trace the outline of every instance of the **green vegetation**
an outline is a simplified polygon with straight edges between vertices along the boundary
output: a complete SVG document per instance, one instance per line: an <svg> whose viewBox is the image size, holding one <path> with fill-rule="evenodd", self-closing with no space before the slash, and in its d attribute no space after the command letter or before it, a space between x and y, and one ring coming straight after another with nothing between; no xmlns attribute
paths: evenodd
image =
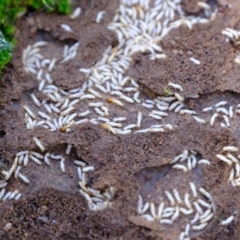
<svg viewBox="0 0 240 240"><path fill-rule="evenodd" d="M166 87L164 89L164 95L165 93L168 97L169 96L173 95L173 92L169 89Z"/></svg>
<svg viewBox="0 0 240 240"><path fill-rule="evenodd" d="M28 7L34 10L42 9L48 12L58 12L62 14L69 14L71 9L71 4L70 6L69 0L0 0L0 73L6 64L10 62L12 54L13 49L16 43L14 39L15 27L15 23L18 17L22 15L26 12Z"/></svg>

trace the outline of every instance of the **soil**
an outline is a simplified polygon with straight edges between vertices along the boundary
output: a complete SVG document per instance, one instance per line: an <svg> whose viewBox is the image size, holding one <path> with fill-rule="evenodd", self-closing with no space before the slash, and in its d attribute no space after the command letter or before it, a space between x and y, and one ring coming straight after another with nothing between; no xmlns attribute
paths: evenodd
<svg viewBox="0 0 240 240"><path fill-rule="evenodd" d="M233 187L227 180L229 173L229 167L214 156L226 145L239 146L240 136L238 117L231 120L231 129L198 124L190 115L171 120L178 126L175 130L162 133L143 133L124 135L114 135L96 125L88 123L72 127L70 133L50 132L46 129L38 128L26 130L22 105L30 100L30 95L39 84L23 70L21 56L23 50L26 46L40 40L50 41L49 49L56 54L62 54L58 48L80 41L79 53L71 64L66 63L63 68L58 65L52 76L56 85L66 90L80 86L86 81L85 75L79 72L79 67L89 68L98 60L109 45L115 46L117 41L116 35L107 29L107 25L112 19L119 4L118 0L110 1L105 0L93 1L84 0L75 3L83 9L80 18L74 22L67 17L54 14L49 15L43 12L32 12L18 20L16 38L18 43L14 52L12 62L3 73L1 90L0 135L0 169L9 169L13 162L15 154L25 148L37 152L37 147L32 140L34 136L40 139L49 151L64 154L67 144L73 144L73 149L66 160L66 174L62 174L58 163L54 162L49 166L30 163L24 172L29 178L31 184L25 185L13 180L8 183L9 190L18 188L23 194L19 201L8 200L0 203L0 239L112 239L121 240L130 239L153 240L157 239L168 240L178 239L180 233L185 227L184 220L172 226L160 227L155 223L147 222L137 215L138 194L142 196L145 203L151 194L151 201L157 204L164 191L177 187L181 194L188 190L188 183L194 181L197 186L203 187L213 195L217 209L215 217L206 229L191 237L191 239L198 240L204 239L213 240L239 239L240 229L238 222L240 205L239 201L240 193L237 187ZM215 1L210 1L219 7L219 12L215 20L207 24L197 25L191 30L184 26L172 31L160 44L168 58L162 60L149 60L149 54L136 54L128 73L138 82L145 95L151 97L163 94L164 89L169 81L180 84L184 88L183 94L199 94L200 98L187 101L187 106L200 113L203 108L221 100L226 100L232 104L240 103L240 68L233 60L239 52L239 46L225 42L225 37L219 33L226 27L240 29L240 6L237 1L231 0L232 8L226 8ZM95 167L95 172L90 174L89 187L100 189L113 185L116 191L112 206L102 211L90 211L85 200L79 192L78 182L73 160L79 159ZM192 149L198 151L201 158L212 160L210 166L201 165L192 172L174 171L168 163L184 149ZM182 2L184 10L190 15L199 13L200 9L196 7L196 1L187 0ZM225 219L235 212L237 212L235 219L231 224L224 226L220 225L220 220ZM97 13L104 10L106 14L101 24L94 23ZM75 33L66 33L60 28L61 23L69 24ZM203 63L197 66L188 60L192 56ZM12 223L12 228L6 232L3 228L8 222Z"/></svg>

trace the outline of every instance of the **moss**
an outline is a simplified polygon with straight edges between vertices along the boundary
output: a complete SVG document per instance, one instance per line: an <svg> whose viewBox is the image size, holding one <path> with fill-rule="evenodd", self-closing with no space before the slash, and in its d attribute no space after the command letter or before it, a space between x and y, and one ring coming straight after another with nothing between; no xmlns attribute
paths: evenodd
<svg viewBox="0 0 240 240"><path fill-rule="evenodd" d="M163 92L164 92L165 95L169 96L173 95L173 92L171 90L166 87L165 87Z"/></svg>
<svg viewBox="0 0 240 240"><path fill-rule="evenodd" d="M4 37L2 32L0 30L0 74L1 72L4 67L10 60L12 56L12 54L13 44L7 41Z"/></svg>
<svg viewBox="0 0 240 240"><path fill-rule="evenodd" d="M71 6L68 0L0 0L0 74L5 65L10 62L12 54L13 49L16 43L14 39L15 28L15 24L18 17L25 13L29 7L35 10L39 9L43 9L48 12L57 12L63 14L69 14L71 10Z"/></svg>

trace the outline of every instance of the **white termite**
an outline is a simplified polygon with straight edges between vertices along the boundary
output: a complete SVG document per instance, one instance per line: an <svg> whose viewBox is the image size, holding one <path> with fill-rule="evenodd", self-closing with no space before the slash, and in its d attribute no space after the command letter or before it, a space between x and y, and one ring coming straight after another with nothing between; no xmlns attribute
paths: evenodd
<svg viewBox="0 0 240 240"><path fill-rule="evenodd" d="M191 182L190 184L189 182L190 186L190 187L194 197L197 197L198 196L195 184Z"/></svg>
<svg viewBox="0 0 240 240"><path fill-rule="evenodd" d="M7 186L8 184L9 183L4 180L0 180L0 188L3 188ZM16 174L16 171L15 172ZM15 175L14 174L14 176L15 176Z"/></svg>
<svg viewBox="0 0 240 240"><path fill-rule="evenodd" d="M117 134L128 134L132 132L129 128L129 130L123 130L115 129Z"/></svg>
<svg viewBox="0 0 240 240"><path fill-rule="evenodd" d="M207 107L202 110L203 112L207 112L213 110L213 109L212 105L211 107Z"/></svg>
<svg viewBox="0 0 240 240"><path fill-rule="evenodd" d="M28 106L24 105L26 106L23 106L23 107L30 116L35 119L36 117L34 113L30 110Z"/></svg>
<svg viewBox="0 0 240 240"><path fill-rule="evenodd" d="M223 119L224 119L227 127L231 127L230 126L229 118L225 115L223 115Z"/></svg>
<svg viewBox="0 0 240 240"><path fill-rule="evenodd" d="M102 112L99 108L95 107L94 109L96 113L103 117L104 115L105 117L103 110Z"/></svg>
<svg viewBox="0 0 240 240"><path fill-rule="evenodd" d="M150 211L152 215L152 216L155 220L157 217L155 209L155 205L152 203L150 203Z"/></svg>
<svg viewBox="0 0 240 240"><path fill-rule="evenodd" d="M147 214L142 215L140 216L148 221L154 221L154 219L151 215Z"/></svg>
<svg viewBox="0 0 240 240"><path fill-rule="evenodd" d="M131 128L136 128L138 126L135 124L129 124L131 125L126 125L128 126L124 127L124 130L133 129Z"/></svg>
<svg viewBox="0 0 240 240"><path fill-rule="evenodd" d="M67 172L66 171L64 161L65 163L65 158L63 157L61 157L60 164L60 168L63 173Z"/></svg>
<svg viewBox="0 0 240 240"><path fill-rule="evenodd" d="M209 192L208 192L203 188L199 188L199 190L202 194L208 198L212 205L214 211L215 213L215 207L214 203L213 198Z"/></svg>
<svg viewBox="0 0 240 240"><path fill-rule="evenodd" d="M181 164L176 164L172 166L173 169L182 170L185 172L188 172L188 168Z"/></svg>
<svg viewBox="0 0 240 240"><path fill-rule="evenodd" d="M138 98L140 93L141 92L136 92L135 94L134 92L134 97L132 98L136 101L134 102L140 103L142 101Z"/></svg>
<svg viewBox="0 0 240 240"><path fill-rule="evenodd" d="M191 61L195 64L198 65L202 64L201 63L198 59L191 57L190 60Z"/></svg>
<svg viewBox="0 0 240 240"><path fill-rule="evenodd" d="M51 158L57 160L59 160L63 157L61 155L57 155L51 154L50 156Z"/></svg>
<svg viewBox="0 0 240 240"><path fill-rule="evenodd" d="M78 9L77 7L71 15L70 14L70 19L73 19L71 20L75 19L80 16L81 12L81 8L79 6Z"/></svg>
<svg viewBox="0 0 240 240"><path fill-rule="evenodd" d="M201 124L205 124L207 122L205 120L195 116L192 116L197 122Z"/></svg>
<svg viewBox="0 0 240 240"><path fill-rule="evenodd" d="M21 199L20 198L22 195L20 192L17 196L16 194L15 200Z"/></svg>
<svg viewBox="0 0 240 240"><path fill-rule="evenodd" d="M26 166L27 166L29 160L29 156L30 155L26 154L23 160L23 165Z"/></svg>
<svg viewBox="0 0 240 240"><path fill-rule="evenodd" d="M210 209L211 209L211 204L208 203L201 199L198 199L197 202L202 205L202 206L207 208Z"/></svg>
<svg viewBox="0 0 240 240"><path fill-rule="evenodd" d="M105 11L100 11L97 15L96 19L96 23L100 23L101 19L102 19L104 14L105 14Z"/></svg>
<svg viewBox="0 0 240 240"><path fill-rule="evenodd" d="M45 149L41 142L38 138L34 137L33 138L33 139L36 144L40 149L43 153L45 150Z"/></svg>
<svg viewBox="0 0 240 240"><path fill-rule="evenodd" d="M231 105L229 108L229 117L232 118L233 118L233 107Z"/></svg>
<svg viewBox="0 0 240 240"><path fill-rule="evenodd" d="M171 220L172 222L176 220L179 216L179 206L177 206L176 205L175 212L171 218Z"/></svg>
<svg viewBox="0 0 240 240"><path fill-rule="evenodd" d="M23 174L19 173L19 178L21 178L21 180L28 184L30 183L29 179L25 176Z"/></svg>
<svg viewBox="0 0 240 240"><path fill-rule="evenodd" d="M232 165L232 161L228 159L228 158L223 155L219 154L217 154L216 157L220 160L224 162L226 162L230 167Z"/></svg>
<svg viewBox="0 0 240 240"><path fill-rule="evenodd" d="M69 107L60 113L60 116L65 116L75 109L75 108L76 107L73 106Z"/></svg>
<svg viewBox="0 0 240 240"><path fill-rule="evenodd" d="M197 5L202 8L208 10L212 9L211 8L211 6L205 2L199 2L201 1L197 2Z"/></svg>
<svg viewBox="0 0 240 240"><path fill-rule="evenodd" d="M4 195L6 191L6 190L7 189L3 188L0 193L0 201Z"/></svg>
<svg viewBox="0 0 240 240"><path fill-rule="evenodd" d="M85 172L94 171L94 166L85 166L87 167L83 167L82 171Z"/></svg>
<svg viewBox="0 0 240 240"><path fill-rule="evenodd" d="M154 118L158 120L162 119L162 117L158 115L150 113L149 116L152 116L150 117Z"/></svg>
<svg viewBox="0 0 240 240"><path fill-rule="evenodd" d="M101 98L102 98L102 95L96 91L91 88L89 88L88 91L89 92L96 97Z"/></svg>
<svg viewBox="0 0 240 240"><path fill-rule="evenodd" d="M210 120L210 126L213 126L215 122L215 119L220 115L218 113L214 113Z"/></svg>
<svg viewBox="0 0 240 240"><path fill-rule="evenodd" d="M181 109L179 113L182 115L187 114L193 115L196 114L196 111L189 110L187 109L183 109L182 111Z"/></svg>
<svg viewBox="0 0 240 240"><path fill-rule="evenodd" d="M106 106L102 106L100 107L104 112L104 116L108 117L109 116L109 112L107 107Z"/></svg>
<svg viewBox="0 0 240 240"><path fill-rule="evenodd" d="M206 218L210 213L211 215L212 209L208 208L204 213L204 214L199 217L200 220Z"/></svg>
<svg viewBox="0 0 240 240"><path fill-rule="evenodd" d="M82 95L80 98L81 100L86 99L94 99L97 97L95 95L91 94L84 94L86 95Z"/></svg>
<svg viewBox="0 0 240 240"><path fill-rule="evenodd" d="M45 41L39 41L37 42L32 45L32 48L44 47L45 46L49 43Z"/></svg>
<svg viewBox="0 0 240 240"><path fill-rule="evenodd" d="M170 111L177 107L177 106L182 104L180 101L176 101L174 102L169 106L168 110Z"/></svg>
<svg viewBox="0 0 240 240"><path fill-rule="evenodd" d="M162 111L152 110L151 113L155 115L164 116L168 116L168 113Z"/></svg>
<svg viewBox="0 0 240 240"><path fill-rule="evenodd" d="M173 189L173 192L174 196L176 199L179 205L180 204L182 203L182 201L177 190L175 189Z"/></svg>
<svg viewBox="0 0 240 240"><path fill-rule="evenodd" d="M176 205L174 204L176 204L174 199L171 193L167 191L165 191L165 194L169 200L171 205L174 206Z"/></svg>
<svg viewBox="0 0 240 240"><path fill-rule="evenodd" d="M183 102L184 100L184 96L183 98L180 94L176 93L174 95L178 101Z"/></svg>
<svg viewBox="0 0 240 240"><path fill-rule="evenodd" d="M120 98L121 98L127 102L130 103L134 103L134 100L131 98L124 95L121 95Z"/></svg>
<svg viewBox="0 0 240 240"><path fill-rule="evenodd" d="M79 192L80 190L81 195L85 198L88 203L88 204L92 204L93 203L91 197L86 193L80 189Z"/></svg>
<svg viewBox="0 0 240 240"><path fill-rule="evenodd" d="M226 156L227 158L231 160L231 161L235 163L239 163L238 159L231 154L229 152Z"/></svg>
<svg viewBox="0 0 240 240"><path fill-rule="evenodd" d="M122 127L122 123L118 123L109 121L107 121L107 124L113 127L120 127L121 128Z"/></svg>
<svg viewBox="0 0 240 240"><path fill-rule="evenodd" d="M50 153L46 153L44 157L44 162L48 165L52 165L50 163L49 156L50 158Z"/></svg>
<svg viewBox="0 0 240 240"><path fill-rule="evenodd" d="M60 25L63 30L67 32L72 32L72 31L71 27L65 24L62 24Z"/></svg>
<svg viewBox="0 0 240 240"><path fill-rule="evenodd" d="M32 155L38 158L42 159L45 157L43 155L37 152L31 151L30 150L30 155Z"/></svg>
<svg viewBox="0 0 240 240"><path fill-rule="evenodd" d="M232 146L226 146L222 148L222 151L225 152L237 152L240 150L236 147Z"/></svg>
<svg viewBox="0 0 240 240"><path fill-rule="evenodd" d="M173 224L173 222L171 220L167 219L161 219L160 222L160 224Z"/></svg>
<svg viewBox="0 0 240 240"><path fill-rule="evenodd" d="M202 159L198 161L198 164L203 164L210 165L211 164L209 160L203 159Z"/></svg>
<svg viewBox="0 0 240 240"><path fill-rule="evenodd" d="M5 194L5 196L1 199L4 201L6 201L8 198L9 200L9 198L12 193L10 190L9 192Z"/></svg>
<svg viewBox="0 0 240 240"><path fill-rule="evenodd" d="M142 113L140 112L138 112L137 118L137 122L136 127L139 128L140 128L142 119Z"/></svg>
<svg viewBox="0 0 240 240"><path fill-rule="evenodd" d="M125 121L126 119L126 117L118 117L113 119L114 122Z"/></svg>
<svg viewBox="0 0 240 240"><path fill-rule="evenodd" d="M201 230L205 228L208 224L209 223L203 223L199 225L193 225L191 228L194 230Z"/></svg>
<svg viewBox="0 0 240 240"><path fill-rule="evenodd" d="M51 61L48 59L44 59L41 63L41 67L43 68L47 67L45 66L48 65Z"/></svg>
<svg viewBox="0 0 240 240"><path fill-rule="evenodd" d="M123 92L135 92L138 90L136 88L132 87L127 87L129 88L125 88L124 87Z"/></svg>
<svg viewBox="0 0 240 240"><path fill-rule="evenodd" d="M21 165L23 163L24 155L22 155L19 157L18 164Z"/></svg>
<svg viewBox="0 0 240 240"><path fill-rule="evenodd" d="M105 122L109 122L110 120L108 118L102 117L98 117L98 120Z"/></svg>
<svg viewBox="0 0 240 240"><path fill-rule="evenodd" d="M186 206L190 209L192 209L192 206L190 201L189 200L189 195L190 194L186 193L184 198L184 202Z"/></svg>
<svg viewBox="0 0 240 240"><path fill-rule="evenodd" d="M15 172L14 177L17 178L18 178L19 172L21 168L21 166L18 166Z"/></svg>
<svg viewBox="0 0 240 240"><path fill-rule="evenodd" d="M91 111L87 110L86 111L79 114L78 115L79 117L83 117L89 114L90 112Z"/></svg>
<svg viewBox="0 0 240 240"><path fill-rule="evenodd" d="M37 107L41 107L41 103L40 102L34 94L31 94L31 98L32 98Z"/></svg>
<svg viewBox="0 0 240 240"><path fill-rule="evenodd" d="M47 112L51 114L52 113L52 109L46 104L42 105L46 108Z"/></svg>
<svg viewBox="0 0 240 240"><path fill-rule="evenodd" d="M49 122L51 119L51 117L40 111L38 111L38 115L42 117L43 118L47 119Z"/></svg>
<svg viewBox="0 0 240 240"><path fill-rule="evenodd" d="M77 166L85 167L87 164L85 162L78 160L74 160L74 164L79 165Z"/></svg>
<svg viewBox="0 0 240 240"><path fill-rule="evenodd" d="M240 164L238 163L235 164L236 176L239 177L240 175Z"/></svg>
<svg viewBox="0 0 240 240"><path fill-rule="evenodd" d="M28 154L28 150L24 151L21 151L16 154L17 158L18 157L22 155Z"/></svg>
<svg viewBox="0 0 240 240"><path fill-rule="evenodd" d="M57 59L55 58L53 58L49 65L48 70L49 72L53 72L52 71L56 63Z"/></svg>
<svg viewBox="0 0 240 240"><path fill-rule="evenodd" d="M226 219L221 221L220 224L222 225L226 225L230 223L234 220L234 216L232 215Z"/></svg>
<svg viewBox="0 0 240 240"><path fill-rule="evenodd" d="M183 91L182 86L178 84L171 82L169 82L168 85L170 87L172 87L178 90Z"/></svg>
<svg viewBox="0 0 240 240"><path fill-rule="evenodd" d="M197 212L194 217L190 222L192 224L196 223L199 219L199 213Z"/></svg>
<svg viewBox="0 0 240 240"><path fill-rule="evenodd" d="M89 107L100 107L105 103L101 102L92 102L94 103L89 103Z"/></svg>
<svg viewBox="0 0 240 240"><path fill-rule="evenodd" d="M9 199L11 199L15 198L15 197L19 192L19 190L17 188L16 191L15 189L9 197Z"/></svg>
<svg viewBox="0 0 240 240"><path fill-rule="evenodd" d="M69 144L67 145L66 154L69 155L72 147L72 144Z"/></svg>
<svg viewBox="0 0 240 240"><path fill-rule="evenodd" d="M142 106L146 108L150 108L149 109L154 107L154 105L152 104L142 103Z"/></svg>
<svg viewBox="0 0 240 240"><path fill-rule="evenodd" d="M79 166L77 169L79 180L82 180L82 170Z"/></svg>
<svg viewBox="0 0 240 240"><path fill-rule="evenodd" d="M216 109L217 108L219 107L227 104L227 101L221 101L216 104L215 105Z"/></svg>
<svg viewBox="0 0 240 240"><path fill-rule="evenodd" d="M80 120L75 122L75 125L79 125L83 123L88 122L90 120L87 118L83 119Z"/></svg>
<svg viewBox="0 0 240 240"><path fill-rule="evenodd" d="M185 215L189 215L193 213L193 209L186 209L181 207L179 210L181 210L179 211Z"/></svg>
<svg viewBox="0 0 240 240"><path fill-rule="evenodd" d="M216 112L221 112L227 115L229 114L228 110L224 108L218 108L217 107Z"/></svg>
<svg viewBox="0 0 240 240"><path fill-rule="evenodd" d="M30 156L30 157L33 161L39 165L43 164L42 163L39 159L31 155Z"/></svg>

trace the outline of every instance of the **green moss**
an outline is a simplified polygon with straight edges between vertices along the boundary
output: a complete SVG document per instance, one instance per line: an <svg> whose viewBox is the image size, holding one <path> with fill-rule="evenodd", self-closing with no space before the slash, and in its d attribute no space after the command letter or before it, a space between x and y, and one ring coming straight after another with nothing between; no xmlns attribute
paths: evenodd
<svg viewBox="0 0 240 240"><path fill-rule="evenodd" d="M2 32L0 30L0 73L1 71L4 67L10 60L12 55L13 45L13 44L7 41L4 37Z"/></svg>
<svg viewBox="0 0 240 240"><path fill-rule="evenodd" d="M27 8L30 7L35 10L39 9L43 9L48 12L57 12L63 14L69 14L71 10L71 6L68 0L0 0L0 73L6 64L10 62L12 54L13 49L16 43L14 39L15 28L15 24L18 17L27 11Z"/></svg>
<svg viewBox="0 0 240 240"><path fill-rule="evenodd" d="M166 87L164 89L164 95L165 93L168 97L169 96L173 95L173 92L169 89Z"/></svg>

